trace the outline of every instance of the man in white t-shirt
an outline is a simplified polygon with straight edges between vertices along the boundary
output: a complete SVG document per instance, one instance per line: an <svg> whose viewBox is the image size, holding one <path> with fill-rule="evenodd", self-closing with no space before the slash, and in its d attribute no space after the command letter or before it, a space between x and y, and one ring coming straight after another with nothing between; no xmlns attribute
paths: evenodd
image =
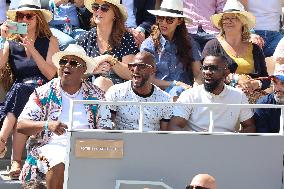
<svg viewBox="0 0 284 189"><path fill-rule="evenodd" d="M143 51L136 55L133 63L129 63L128 67L131 72L132 80L119 84L113 86L109 88L106 94L106 100L111 101L124 101L147 102L171 102L172 100L170 96L155 85L151 84L151 80L155 75L156 68L155 59L153 55L149 52ZM140 107L137 105L111 105L110 108L112 115L112 120L115 126L115 129L124 130L138 130L139 128ZM162 106L144 106L144 118L143 131L166 130L170 119L172 114L172 106L166 105Z"/></svg>
<svg viewBox="0 0 284 189"><path fill-rule="evenodd" d="M177 101L183 103L213 103L236 104L248 104L248 100L244 93L239 89L228 86L224 84L224 80L229 73L229 70L226 62L226 58L220 55L211 55L205 57L201 68L203 77L203 85L200 85L187 90L182 93ZM232 132L236 131L235 126L240 122L242 126L241 132L255 132L254 120L252 118L253 114L251 109L240 108L225 106L217 106L212 108L213 112L214 127L213 131L218 132ZM173 117L170 122L169 127L170 130L176 130L182 128L189 130L200 132L209 130L210 110L208 107L194 107L189 105L185 106L181 106L175 105L173 112Z"/></svg>

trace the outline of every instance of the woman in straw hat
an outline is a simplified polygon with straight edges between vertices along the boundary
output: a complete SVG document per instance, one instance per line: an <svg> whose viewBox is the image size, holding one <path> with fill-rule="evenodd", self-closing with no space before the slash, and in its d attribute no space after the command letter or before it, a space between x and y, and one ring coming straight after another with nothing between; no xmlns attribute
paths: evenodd
<svg viewBox="0 0 284 189"><path fill-rule="evenodd" d="M4 120L0 134L0 157L3 158L5 154L6 150L5 144L10 133L16 127L17 119L21 112L30 95L37 86L47 82L55 76L56 72L56 68L51 59L52 55L59 50L57 38L53 37L47 23L51 20L52 16L51 12L40 8L40 3L36 0L21 0L19 4L18 8L14 10L7 10L7 16L12 20L21 23L25 23L27 26L27 34L22 34L12 33L11 30L17 28L12 28L8 21L1 26L0 49L0 69L5 69L7 61L10 67L15 80L15 81L8 93L4 102L0 104L0 121ZM14 131L13 136L13 148L12 165L10 175L13 178L18 178L20 171L20 167L21 157L27 137Z"/></svg>
<svg viewBox="0 0 284 189"><path fill-rule="evenodd" d="M119 0L85 0L85 5L88 10L92 11L93 15L92 22L94 24L94 28L79 37L77 44L81 45L86 51L89 56L94 57L100 57L96 59L100 65L94 70L94 74L102 75L111 80L114 84L121 83L126 80L130 80L130 72L127 67L127 64L133 60L134 56L138 51L133 35L126 31L125 24L127 17L127 13L122 5Z"/></svg>
<svg viewBox="0 0 284 189"><path fill-rule="evenodd" d="M216 53L220 53L224 55L227 59L231 73L232 76L231 83L234 86L238 86L245 91L247 95L252 93L257 90L262 89L266 89L270 84L270 80L258 80L257 77L264 77L268 76L265 60L263 53L259 46L250 42L249 43L250 33L250 29L254 27L255 23L255 17L249 12L245 11L243 5L239 1L235 0L228 0L224 8L222 13L216 14L211 17L212 22L216 27L220 29L220 34L217 38L212 40L207 43L204 49L202 54L204 57L208 54Z"/></svg>
<svg viewBox="0 0 284 189"><path fill-rule="evenodd" d="M48 189L58 189L63 187L64 166L66 153L66 147L68 139L65 129L81 129L111 128L110 113L107 107L102 105L88 104L75 104L73 115L72 128L69 115L69 108L72 100L85 100L89 99L96 100L104 100L104 92L96 86L87 81L83 80L84 74L92 72L95 66L93 59L87 56L83 48L79 45L71 44L64 50L53 55L52 60L58 68L60 77L52 80L46 84L36 89L25 106L19 118L17 130L22 133L29 136L34 135L31 138L35 139L36 145L28 142L28 146L31 151L28 155L20 176L21 181L26 182L34 181L44 179L43 173L45 175L46 183Z"/></svg>
<svg viewBox="0 0 284 189"><path fill-rule="evenodd" d="M160 10L147 10L152 14L156 15L157 24L152 27L152 31L150 35L142 44L140 50L143 51L149 51L154 54L157 64L156 78L154 80L154 84L167 91L173 96L178 96L183 90L192 86L194 82L194 78L198 77L200 72L200 56L197 48L194 44L193 39L189 37L185 24L186 21L190 23L190 19L183 15L183 0L163 0Z"/></svg>

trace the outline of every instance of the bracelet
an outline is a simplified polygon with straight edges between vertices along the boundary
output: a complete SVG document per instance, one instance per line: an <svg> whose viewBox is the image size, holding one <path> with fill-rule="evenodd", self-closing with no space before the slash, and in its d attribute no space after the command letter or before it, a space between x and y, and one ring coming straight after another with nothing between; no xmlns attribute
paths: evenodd
<svg viewBox="0 0 284 189"><path fill-rule="evenodd" d="M44 125L44 130L47 131L48 131L48 121L46 121Z"/></svg>
<svg viewBox="0 0 284 189"><path fill-rule="evenodd" d="M238 74L233 74L232 79L230 83L230 86L234 87L238 84L239 78Z"/></svg>
<svg viewBox="0 0 284 189"><path fill-rule="evenodd" d="M145 29L142 27L139 26L135 29L143 33L145 33Z"/></svg>
<svg viewBox="0 0 284 189"><path fill-rule="evenodd" d="M6 38L4 38L0 36L0 49L4 49L4 43L6 42Z"/></svg>
<svg viewBox="0 0 284 189"><path fill-rule="evenodd" d="M113 55L109 62L111 66L114 66L118 61L118 59L114 57L116 56L114 55Z"/></svg>
<svg viewBox="0 0 284 189"><path fill-rule="evenodd" d="M175 86L176 86L177 82L175 79L173 82L172 81L169 87L171 88Z"/></svg>

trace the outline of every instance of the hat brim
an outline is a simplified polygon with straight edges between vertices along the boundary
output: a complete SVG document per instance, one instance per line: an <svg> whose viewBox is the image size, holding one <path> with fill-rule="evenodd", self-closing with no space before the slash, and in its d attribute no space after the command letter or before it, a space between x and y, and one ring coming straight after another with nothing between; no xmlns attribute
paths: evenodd
<svg viewBox="0 0 284 189"><path fill-rule="evenodd" d="M171 17L184 18L185 22L190 23L192 23L192 20L189 18L187 16L175 13L173 13L161 10L146 10L151 14L152 14L156 16L166 16Z"/></svg>
<svg viewBox="0 0 284 189"><path fill-rule="evenodd" d="M107 2L117 7L118 7L118 8L121 13L123 17L124 22L126 21L128 16L127 12L123 6L124 5L119 4L115 4L111 1L105 0L101 0ZM84 2L85 6L91 13L93 12L92 8L92 4L96 1L94 0L85 0Z"/></svg>
<svg viewBox="0 0 284 189"><path fill-rule="evenodd" d="M51 21L52 19L52 12L48 10L44 9L40 9L32 8L24 7L22 8L10 10L9 9L6 13L9 18L13 20L15 19L16 15L17 12L20 11L41 11L47 23Z"/></svg>
<svg viewBox="0 0 284 189"><path fill-rule="evenodd" d="M60 67L59 64L59 62L62 57L70 55L71 56L76 56L84 60L86 64L87 69L85 73L85 74L92 73L93 73L94 70L97 66L98 65L94 59L81 53L70 52L66 51L61 51L56 53L52 56L52 60L55 66L58 68Z"/></svg>
<svg viewBox="0 0 284 189"><path fill-rule="evenodd" d="M243 24L247 24L249 29L253 29L251 28L255 27L256 22L256 18L255 17L252 13L245 11L231 11L229 12L224 12L217 14L215 14L211 16L211 20L214 26L218 28L219 29L221 29L219 25L219 23L222 18L224 14L226 14L230 13L243 15L246 19L246 23Z"/></svg>

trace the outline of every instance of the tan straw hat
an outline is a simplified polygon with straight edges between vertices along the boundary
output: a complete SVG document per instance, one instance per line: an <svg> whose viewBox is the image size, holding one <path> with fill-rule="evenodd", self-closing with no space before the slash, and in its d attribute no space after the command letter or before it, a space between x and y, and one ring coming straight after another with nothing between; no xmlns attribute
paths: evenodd
<svg viewBox="0 0 284 189"><path fill-rule="evenodd" d="M228 0L225 5L223 9L223 12L218 14L213 14L215 15L211 16L211 20L215 27L219 28L220 30L220 26L219 23L222 18L223 15L227 13L232 13L241 15L245 17L245 23L243 24L247 24L248 28L251 29L255 26L256 22L256 20L255 16L251 13L245 10L244 6L237 0Z"/></svg>
<svg viewBox="0 0 284 189"><path fill-rule="evenodd" d="M159 10L148 10L148 12L154 15L159 16L176 17L180 18L184 18L186 22L187 22L191 23L192 21L190 18L183 14L183 0L163 0L162 2Z"/></svg>
<svg viewBox="0 0 284 189"><path fill-rule="evenodd" d="M92 73L93 71L97 66L94 59L86 55L86 53L83 47L76 44L70 44L64 51L60 51L56 53L52 56L52 60L56 67L58 68L60 67L59 64L60 59L65 56L70 55L76 56L84 60L86 64L87 69L85 73Z"/></svg>
<svg viewBox="0 0 284 189"><path fill-rule="evenodd" d="M120 0L103 0L101 1L107 2L117 7L118 7L119 10L123 16L124 21L128 20L127 19L127 13L124 6L120 3ZM84 0L85 7L91 12L92 12L92 4L96 2L96 0Z"/></svg>
<svg viewBox="0 0 284 189"><path fill-rule="evenodd" d="M40 0L21 0L18 5L18 7L17 9L9 10L7 12L7 16L11 19L15 19L16 13L16 12L21 11L41 11L46 21L46 22L50 22L52 19L52 12L48 10L44 9L41 9L41 5Z"/></svg>

